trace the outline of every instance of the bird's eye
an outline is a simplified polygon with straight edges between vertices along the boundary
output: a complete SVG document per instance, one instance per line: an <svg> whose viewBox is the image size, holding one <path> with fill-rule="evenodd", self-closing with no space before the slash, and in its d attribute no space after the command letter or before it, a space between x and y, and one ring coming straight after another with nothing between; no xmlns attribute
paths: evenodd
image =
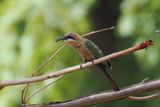
<svg viewBox="0 0 160 107"><path fill-rule="evenodd" d="M70 36L66 36L66 39L71 39L75 40L75 38L74 37L69 35Z"/></svg>

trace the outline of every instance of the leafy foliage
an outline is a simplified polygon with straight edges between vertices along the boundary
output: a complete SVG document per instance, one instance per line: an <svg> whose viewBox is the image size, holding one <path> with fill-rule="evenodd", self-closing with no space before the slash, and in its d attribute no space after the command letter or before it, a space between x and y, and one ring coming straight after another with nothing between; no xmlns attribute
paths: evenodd
<svg viewBox="0 0 160 107"><path fill-rule="evenodd" d="M134 39L134 43L138 43L141 41L148 39L152 39L156 42L156 46L152 47L151 51L147 51L147 55L145 52L141 52L137 54L136 55L137 59L138 59L142 69L144 69L144 71L149 71L160 63L159 58L158 58L160 55L159 51L160 51L159 45L158 47L160 41L158 35L157 37L156 30L160 30L160 18L157 16L160 16L160 12L159 14L160 8L160 1L156 0L140 0L142 1L137 0L127 1L129 0L124 0L122 4L121 5L121 12L122 14L119 20L119 28L118 30L120 35L124 37L127 37L132 36ZM154 69L157 71L158 69L159 68Z"/></svg>

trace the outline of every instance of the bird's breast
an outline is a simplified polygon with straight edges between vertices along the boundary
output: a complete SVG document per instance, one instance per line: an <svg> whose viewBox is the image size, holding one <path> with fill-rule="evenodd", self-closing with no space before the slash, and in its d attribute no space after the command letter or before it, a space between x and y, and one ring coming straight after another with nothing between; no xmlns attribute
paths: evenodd
<svg viewBox="0 0 160 107"><path fill-rule="evenodd" d="M90 61L94 59L95 59L91 52L90 53L89 49L84 46L79 46L81 47L75 47L78 52L84 60L85 61Z"/></svg>

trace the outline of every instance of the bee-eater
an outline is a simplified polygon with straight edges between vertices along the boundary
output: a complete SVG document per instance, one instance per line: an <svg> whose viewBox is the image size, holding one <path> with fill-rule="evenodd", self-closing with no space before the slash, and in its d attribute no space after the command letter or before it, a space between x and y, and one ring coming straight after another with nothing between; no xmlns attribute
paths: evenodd
<svg viewBox="0 0 160 107"><path fill-rule="evenodd" d="M59 41L63 40L69 45L73 47L74 47L75 50L79 53L82 58L83 58L84 62L93 61L93 60L98 58L103 57L103 55L100 49L90 40L83 38L78 34L76 33L72 33L72 32L67 34L63 37L56 40ZM112 77L109 71L109 70L111 66L111 64L108 61L95 65L99 67L109 82L112 87L114 91L118 91L120 90L118 86Z"/></svg>

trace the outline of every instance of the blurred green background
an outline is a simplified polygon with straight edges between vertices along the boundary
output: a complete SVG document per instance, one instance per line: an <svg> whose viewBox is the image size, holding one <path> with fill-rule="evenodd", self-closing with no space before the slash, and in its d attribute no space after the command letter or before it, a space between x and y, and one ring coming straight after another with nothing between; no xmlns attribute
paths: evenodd
<svg viewBox="0 0 160 107"><path fill-rule="evenodd" d="M111 60L113 67L112 73L120 87L130 86L141 81L147 77L151 80L159 78L160 60L159 61L160 51L160 41L155 31L160 29L160 1L158 0L78 0L6 0L0 0L0 81L19 79L22 79L28 77L36 67L42 63L57 49L63 44L61 43L56 43L55 40L58 36L61 36L68 32L76 32L80 34L84 34L93 30L96 30L107 27L116 26L114 31L103 32L95 35L87 37L95 42L103 51L104 55L124 49L149 39L152 39L157 42L151 48ZM30 103L46 103L52 101L73 99L81 96L85 96L94 93L110 89L104 78L98 73L88 69L78 71L67 75L54 84L35 96L30 101ZM41 70L43 74L79 64L83 62L81 59L73 49L69 47L65 47L58 55L55 59L48 64ZM8 87L0 91L0 107L16 107L20 105L20 99L21 91L25 85ZM130 102L132 101L122 100L109 103L98 104L92 107L136 107L159 107L160 103L158 99L138 102L138 101ZM35 91L44 86L52 80L48 80L43 82L34 84L31 87L29 93L31 94Z"/></svg>

